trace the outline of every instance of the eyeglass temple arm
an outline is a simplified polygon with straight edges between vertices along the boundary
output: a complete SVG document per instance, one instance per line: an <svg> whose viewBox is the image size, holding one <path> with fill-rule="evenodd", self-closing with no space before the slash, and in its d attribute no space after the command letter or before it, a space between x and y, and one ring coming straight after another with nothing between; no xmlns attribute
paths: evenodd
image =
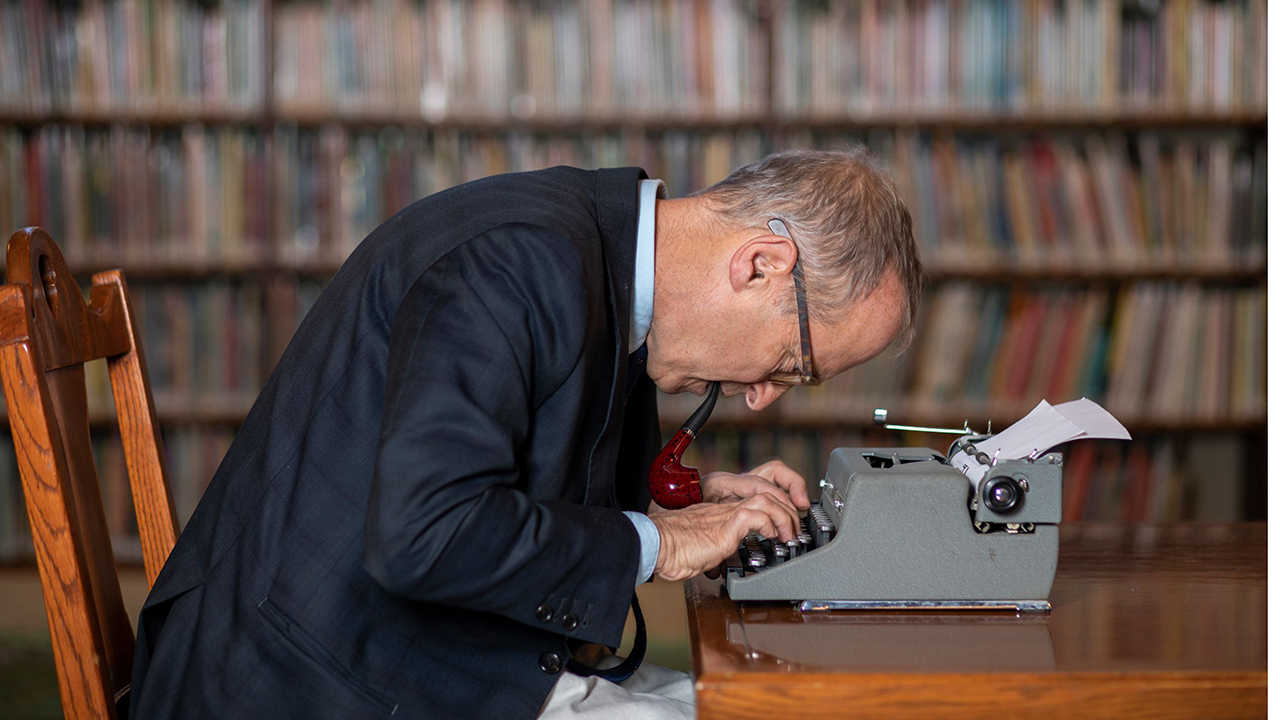
<svg viewBox="0 0 1280 720"><path fill-rule="evenodd" d="M801 332L801 352L803 359L805 378L805 384L812 384L813 378L811 374L812 362L811 351L807 334L808 318L804 273L799 258L797 245L797 256L792 271L795 286L797 301L797 311L800 316ZM786 225L782 220L774 218L768 221L768 225L771 231L777 235L785 237L795 242Z"/></svg>

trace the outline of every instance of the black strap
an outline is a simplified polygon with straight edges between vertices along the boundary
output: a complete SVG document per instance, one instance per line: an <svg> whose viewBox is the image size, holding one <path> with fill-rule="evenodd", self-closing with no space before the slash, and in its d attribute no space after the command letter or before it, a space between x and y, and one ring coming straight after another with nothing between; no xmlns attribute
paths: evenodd
<svg viewBox="0 0 1280 720"><path fill-rule="evenodd" d="M633 648L627 657L619 665L604 669L598 669L590 667L571 658L567 661L566 670L580 676L597 676L614 683L621 683L630 677L639 667L643 660L647 645L647 635L643 617L637 595L633 594L631 607L635 617L636 632Z"/></svg>

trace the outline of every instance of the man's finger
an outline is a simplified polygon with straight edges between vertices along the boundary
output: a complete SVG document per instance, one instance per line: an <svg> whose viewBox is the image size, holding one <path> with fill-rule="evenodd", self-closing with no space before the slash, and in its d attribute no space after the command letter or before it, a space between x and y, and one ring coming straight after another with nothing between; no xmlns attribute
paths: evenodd
<svg viewBox="0 0 1280 720"><path fill-rule="evenodd" d="M751 480L752 494L767 494L773 497L783 504L792 505L793 501L785 489L766 479L756 476Z"/></svg>
<svg viewBox="0 0 1280 720"><path fill-rule="evenodd" d="M776 538L778 533L778 527L771 515L766 510L755 508L744 508L739 511L747 527L744 531L740 531L736 533L739 540L750 532L755 532L766 538Z"/></svg>
<svg viewBox="0 0 1280 720"><path fill-rule="evenodd" d="M800 509L807 509L810 504L807 491L807 483L803 477L780 460L771 460L754 469L753 473L770 480L786 491L790 497L793 504Z"/></svg>
<svg viewBox="0 0 1280 720"><path fill-rule="evenodd" d="M776 472L775 481L787 491L797 508L806 509L810 506L807 491L807 484L803 477L784 465Z"/></svg>
<svg viewBox="0 0 1280 720"><path fill-rule="evenodd" d="M779 525L773 516L764 508L770 505L777 506L776 502L759 495L743 503L734 511L732 532L738 542L748 534L754 532L765 538L773 539L778 537L780 533Z"/></svg>
<svg viewBox="0 0 1280 720"><path fill-rule="evenodd" d="M761 494L752 497L748 502L749 506L768 515L774 525L777 535L784 540L794 539L798 535L800 523L798 513L789 503L780 502L770 494Z"/></svg>
<svg viewBox="0 0 1280 720"><path fill-rule="evenodd" d="M789 498L786 498L777 503L785 511L788 522L788 526L791 528L793 536L798 536L801 526L799 512L792 503Z"/></svg>

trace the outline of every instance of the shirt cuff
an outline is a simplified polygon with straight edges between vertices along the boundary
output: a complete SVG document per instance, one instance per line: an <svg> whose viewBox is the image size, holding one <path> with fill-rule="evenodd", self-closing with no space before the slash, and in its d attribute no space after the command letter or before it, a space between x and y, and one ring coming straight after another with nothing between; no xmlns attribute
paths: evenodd
<svg viewBox="0 0 1280 720"><path fill-rule="evenodd" d="M636 586L648 581L653 574L660 547L660 536L654 523L644 513L629 511L623 512L633 524L640 538L640 558Z"/></svg>

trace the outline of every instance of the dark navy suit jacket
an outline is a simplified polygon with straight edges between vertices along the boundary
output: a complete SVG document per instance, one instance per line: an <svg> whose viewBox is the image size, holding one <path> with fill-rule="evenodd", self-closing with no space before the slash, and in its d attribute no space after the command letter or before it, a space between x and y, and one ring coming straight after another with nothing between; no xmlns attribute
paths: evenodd
<svg viewBox="0 0 1280 720"><path fill-rule="evenodd" d="M384 223L357 247L307 316L249 414L152 590L141 614L131 702L133 718L526 718L535 716L558 676L539 667L549 651L563 661L573 643L619 644L638 568L639 539L621 509L643 510L649 501L644 472L659 448L654 385L643 377L627 403L625 345L631 315L640 169L584 170L556 168L473 181L419 201Z"/></svg>

